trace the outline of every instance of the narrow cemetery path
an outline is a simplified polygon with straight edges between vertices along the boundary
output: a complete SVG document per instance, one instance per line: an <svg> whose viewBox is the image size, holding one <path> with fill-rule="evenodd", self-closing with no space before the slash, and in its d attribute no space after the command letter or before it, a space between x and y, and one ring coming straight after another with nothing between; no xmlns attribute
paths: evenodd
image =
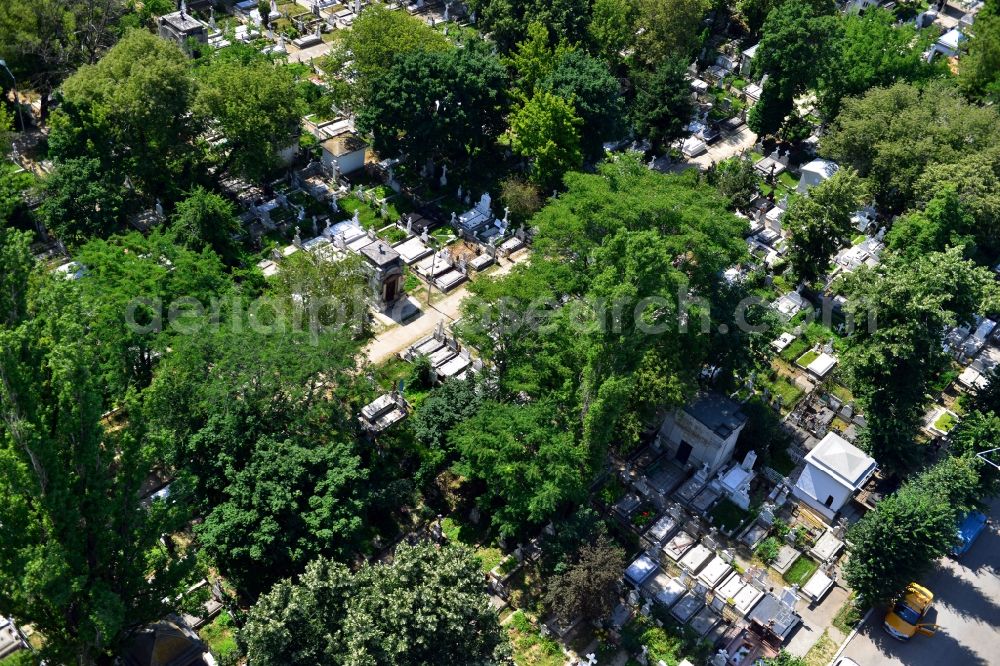
<svg viewBox="0 0 1000 666"><path fill-rule="evenodd" d="M681 161L669 166L664 170L678 172L693 167L697 168L702 171L706 170L711 163L717 163L728 158L739 154L745 150L751 150L757 139L757 135L744 124L737 132L722 137L716 142L708 147L708 151L699 156Z"/></svg>
<svg viewBox="0 0 1000 666"><path fill-rule="evenodd" d="M441 320L447 325L455 321L460 316L460 305L468 294L468 281L458 287L444 298L433 303L429 306L425 303L426 287L422 286L416 297L420 302L422 314L405 325L398 324L390 327L378 334L364 350L369 360L373 364L381 364L418 340L431 334ZM487 274L476 279L491 278L506 274L517 264L527 260L531 252L525 248L516 252Z"/></svg>

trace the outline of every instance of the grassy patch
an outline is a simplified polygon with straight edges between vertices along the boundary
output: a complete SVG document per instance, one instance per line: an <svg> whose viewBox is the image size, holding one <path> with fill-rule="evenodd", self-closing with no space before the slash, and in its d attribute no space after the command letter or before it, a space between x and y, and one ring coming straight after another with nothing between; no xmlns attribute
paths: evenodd
<svg viewBox="0 0 1000 666"><path fill-rule="evenodd" d="M704 663L709 655L710 647L707 642L699 639L691 630L677 625L668 619L661 628L657 626L649 619L644 617L637 617L625 626L622 631L622 642L625 648L634 653L639 653L644 645L648 648L649 664L655 664L662 661L670 666L675 666L686 658L694 663Z"/></svg>
<svg viewBox="0 0 1000 666"><path fill-rule="evenodd" d="M805 393L785 377L779 375L771 379L762 381L762 388L765 386L769 389L772 395L780 395L782 400L782 412L786 413L791 410L794 406Z"/></svg>
<svg viewBox="0 0 1000 666"><path fill-rule="evenodd" d="M475 553L480 562L482 571L486 573L492 570L500 564L503 560L503 555L499 548L491 546L487 547L478 548Z"/></svg>
<svg viewBox="0 0 1000 666"><path fill-rule="evenodd" d="M791 362L793 361L807 351L811 345L806 339L798 338L790 344L780 355L782 359Z"/></svg>
<svg viewBox="0 0 1000 666"><path fill-rule="evenodd" d="M820 356L820 352L813 350L809 350L803 354L796 360L796 364L803 368L805 368Z"/></svg>
<svg viewBox="0 0 1000 666"><path fill-rule="evenodd" d="M714 524L723 529L727 530L732 530L740 526L751 516L750 512L744 510L728 499L722 499L709 512Z"/></svg>
<svg viewBox="0 0 1000 666"><path fill-rule="evenodd" d="M945 411L936 419L933 425L934 428L942 432L949 432L957 424L957 420L952 413Z"/></svg>
<svg viewBox="0 0 1000 666"><path fill-rule="evenodd" d="M800 556L792 565L783 576L784 580L790 584L794 584L803 585L813 574L818 568L818 563L811 559L805 556Z"/></svg>
<svg viewBox="0 0 1000 666"><path fill-rule="evenodd" d="M354 212L358 211L359 221L362 227L366 229L373 229L383 224L373 209L366 203L352 195L348 197L338 200L338 205L343 212L349 217L353 216Z"/></svg>
<svg viewBox="0 0 1000 666"><path fill-rule="evenodd" d="M484 525L476 525L458 520L451 516L442 519L441 523L443 532L449 542L463 544L473 549L475 555L480 563L481 570L486 574L500 564L504 557L500 549L492 545L489 533Z"/></svg>
<svg viewBox="0 0 1000 666"><path fill-rule="evenodd" d="M851 239L852 246L855 246L865 241L867 237L864 233L860 233L856 235Z"/></svg>
<svg viewBox="0 0 1000 666"><path fill-rule="evenodd" d="M838 649L838 644L831 639L825 630L819 639L807 653L804 658L804 662L806 666L827 666L832 660Z"/></svg>
<svg viewBox="0 0 1000 666"><path fill-rule="evenodd" d="M559 645L552 639L541 636L536 626L523 611L518 611L512 617L508 625L508 629L514 649L514 661L517 666L563 666L565 658Z"/></svg>
<svg viewBox="0 0 1000 666"><path fill-rule="evenodd" d="M850 389L838 382L831 382L827 387L830 393L831 393L845 403L853 403L854 397Z"/></svg>
<svg viewBox="0 0 1000 666"><path fill-rule="evenodd" d="M34 666L36 663L34 655L30 650L23 649L9 655L6 657L0 660L0 666Z"/></svg>
<svg viewBox="0 0 1000 666"><path fill-rule="evenodd" d="M226 611L222 611L211 623L200 629L199 635L208 646L212 654L218 659L225 659L228 655L238 652L238 648L234 634L232 618Z"/></svg>
<svg viewBox="0 0 1000 666"><path fill-rule="evenodd" d="M404 241L407 237L406 232L394 225L383 228L379 233L379 234L385 241L391 245Z"/></svg>
<svg viewBox="0 0 1000 666"><path fill-rule="evenodd" d="M863 614L861 609L858 608L856 599L853 592L848 599L838 611L832 621L833 626L845 634L849 634L860 622Z"/></svg>
<svg viewBox="0 0 1000 666"><path fill-rule="evenodd" d="M779 183L788 189L793 190L797 187L798 182L796 178L790 173L787 171L783 171L778 178Z"/></svg>

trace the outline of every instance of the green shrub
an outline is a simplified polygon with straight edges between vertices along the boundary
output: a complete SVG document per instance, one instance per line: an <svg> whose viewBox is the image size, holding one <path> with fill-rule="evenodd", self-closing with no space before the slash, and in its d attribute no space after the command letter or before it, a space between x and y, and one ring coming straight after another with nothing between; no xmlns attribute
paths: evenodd
<svg viewBox="0 0 1000 666"><path fill-rule="evenodd" d="M755 551L755 555L761 560L766 563L772 563L777 557L781 547L780 541L773 537L769 537L758 545Z"/></svg>

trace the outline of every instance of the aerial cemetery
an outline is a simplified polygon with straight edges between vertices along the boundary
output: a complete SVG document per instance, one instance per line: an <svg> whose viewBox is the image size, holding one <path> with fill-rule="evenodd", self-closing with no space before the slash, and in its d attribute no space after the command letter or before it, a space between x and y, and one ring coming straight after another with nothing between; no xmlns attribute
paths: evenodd
<svg viewBox="0 0 1000 666"><path fill-rule="evenodd" d="M912 642L941 631L940 663L960 663L976 650L954 594L996 595L984 577L995 510L1000 367L999 64L1000 6L987 2L726 2L494 0L59 0L14 0L0 9L0 403L5 507L0 516L0 663L259 666L485 664L525 666L806 666L910 649L880 640L900 607L950 575L964 585L937 585L933 623L918 617ZM1000 645L993 626L979 629L983 645Z"/></svg>

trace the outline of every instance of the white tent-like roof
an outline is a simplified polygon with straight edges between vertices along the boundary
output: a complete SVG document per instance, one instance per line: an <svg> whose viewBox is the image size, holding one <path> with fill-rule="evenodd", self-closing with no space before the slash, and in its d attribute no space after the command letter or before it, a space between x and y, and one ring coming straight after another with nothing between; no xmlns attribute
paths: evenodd
<svg viewBox="0 0 1000 666"><path fill-rule="evenodd" d="M801 178L796 190L800 193L804 193L810 188L830 178L839 170L839 166L835 163L831 161L820 159L816 159L801 167Z"/></svg>
<svg viewBox="0 0 1000 666"><path fill-rule="evenodd" d="M856 491L865 483L876 468L875 460L837 434L830 432L805 457L806 466L797 485L804 490L813 490L809 494L815 497L820 497L816 487L820 479L815 475L810 473L810 468L818 469L836 482L852 491Z"/></svg>

